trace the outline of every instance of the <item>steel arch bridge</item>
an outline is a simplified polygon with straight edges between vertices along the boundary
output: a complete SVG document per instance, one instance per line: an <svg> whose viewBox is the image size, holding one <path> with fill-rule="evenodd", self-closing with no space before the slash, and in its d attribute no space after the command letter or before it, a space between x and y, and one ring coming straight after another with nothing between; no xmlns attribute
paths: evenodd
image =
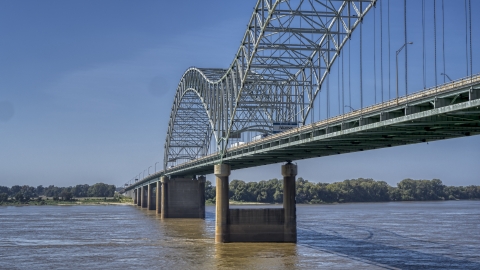
<svg viewBox="0 0 480 270"><path fill-rule="evenodd" d="M193 160L207 155L209 151L216 150L222 158L226 153L228 144L232 138L239 138L242 133L253 131L270 135L274 130L274 123L284 123L288 125L304 125L313 107L313 103L322 88L322 84L328 75L333 64L354 31L371 8L376 4L377 0L258 0L236 55L228 69L202 68L189 68L183 75L177 87L169 122L164 151L164 170L170 166Z"/></svg>

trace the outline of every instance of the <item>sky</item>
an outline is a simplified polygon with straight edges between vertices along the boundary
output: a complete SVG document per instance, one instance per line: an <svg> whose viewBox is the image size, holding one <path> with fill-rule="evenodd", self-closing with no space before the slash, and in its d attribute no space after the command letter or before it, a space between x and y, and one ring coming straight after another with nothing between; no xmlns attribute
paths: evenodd
<svg viewBox="0 0 480 270"><path fill-rule="evenodd" d="M171 108L177 85L184 71L191 66L201 67L228 68L235 55L256 1L191 1L130 1L116 0L92 1L88 0L76 1L45 0L41 1L0 1L0 185L47 185L66 186L102 182L120 186L137 175L161 169L163 161L163 150ZM385 181L393 186L404 178L421 179L439 178L447 185L479 185L480 135L462 138L298 161L299 177L316 182L333 182L362 177ZM233 171L230 179L257 181L281 177L280 164ZM466 50L451 40L448 50L459 53ZM451 67L449 76L457 78L464 77L457 67ZM474 72L480 72L478 57L474 52ZM422 83L413 79L410 88L420 87ZM451 22L446 21L448 31L457 31ZM418 37L413 31L411 35L416 46ZM400 15L398 7L391 13ZM207 179L214 182L214 177L210 174ZM473 38L474 45L478 40L478 35ZM413 14L419 10L412 8Z"/></svg>

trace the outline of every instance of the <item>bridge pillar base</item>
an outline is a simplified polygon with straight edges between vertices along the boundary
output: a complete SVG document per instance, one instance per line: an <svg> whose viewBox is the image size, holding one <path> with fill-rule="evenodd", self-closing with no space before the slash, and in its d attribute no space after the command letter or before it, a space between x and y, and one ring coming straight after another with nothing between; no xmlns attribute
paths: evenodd
<svg viewBox="0 0 480 270"><path fill-rule="evenodd" d="M150 184L146 186L148 186L147 195L147 209L150 210L155 210L156 208L156 204L154 204L155 200L155 193L153 192L154 184Z"/></svg>
<svg viewBox="0 0 480 270"><path fill-rule="evenodd" d="M157 181L156 184L156 214L160 214L161 212L161 181Z"/></svg>
<svg viewBox="0 0 480 270"><path fill-rule="evenodd" d="M137 206L141 206L141 199L142 201L141 190L142 192L141 188L137 188L136 190L137 200Z"/></svg>
<svg viewBox="0 0 480 270"><path fill-rule="evenodd" d="M161 218L205 218L205 177L199 177L199 180L190 178L175 178L169 179L162 176L161 213Z"/></svg>
<svg viewBox="0 0 480 270"><path fill-rule="evenodd" d="M161 180L161 218L163 219L168 217L168 212L167 214L168 208L168 184L169 180L166 176L162 176L160 182Z"/></svg>
<svg viewBox="0 0 480 270"><path fill-rule="evenodd" d="M295 178L297 174L297 165L288 163L282 166L282 174L284 177L284 197L283 208L259 209L229 209L228 192L228 177L230 173L230 166L225 164L215 165L216 185L216 228L215 243L236 242L286 242L295 243L297 240L296 217L295 193Z"/></svg>
<svg viewBox="0 0 480 270"><path fill-rule="evenodd" d="M134 206L135 205L137 205L137 189L134 189L133 192L133 196L132 197Z"/></svg>
<svg viewBox="0 0 480 270"><path fill-rule="evenodd" d="M215 239L215 243L222 243L229 242L228 218L229 212L229 185L230 165L226 164L219 164L214 166L214 173L216 177L216 216Z"/></svg>
<svg viewBox="0 0 480 270"><path fill-rule="evenodd" d="M143 208L147 208L147 188L146 186L142 186L141 189L141 207Z"/></svg>
<svg viewBox="0 0 480 270"><path fill-rule="evenodd" d="M284 237L283 242L290 242L297 243L296 213L296 203L295 199L296 193L296 185L297 165L290 163L281 166L281 168L283 179L283 199L284 221Z"/></svg>

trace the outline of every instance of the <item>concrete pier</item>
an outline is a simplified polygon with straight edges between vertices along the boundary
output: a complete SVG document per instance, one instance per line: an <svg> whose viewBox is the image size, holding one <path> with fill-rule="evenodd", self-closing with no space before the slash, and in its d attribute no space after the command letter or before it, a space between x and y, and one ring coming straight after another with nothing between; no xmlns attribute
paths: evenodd
<svg viewBox="0 0 480 270"><path fill-rule="evenodd" d="M228 227L229 201L229 185L230 165L226 164L219 164L214 166L214 173L216 177L216 217L215 240L216 243L222 243L229 242L228 231Z"/></svg>
<svg viewBox="0 0 480 270"><path fill-rule="evenodd" d="M141 199L142 201L141 190L142 192L141 188L137 188L136 190L137 198L137 206L141 206Z"/></svg>
<svg viewBox="0 0 480 270"><path fill-rule="evenodd" d="M145 186L142 186L141 189L141 207L143 208L147 208L147 190L145 190L149 187Z"/></svg>
<svg viewBox="0 0 480 270"><path fill-rule="evenodd" d="M296 203L295 199L296 193L296 187L295 180L297 173L297 165L288 162L286 165L282 165L281 169L283 178L283 198L284 220L284 242L297 242L296 216Z"/></svg>
<svg viewBox="0 0 480 270"><path fill-rule="evenodd" d="M137 189L134 189L133 191L133 195L132 200L133 198L133 204L136 205L137 205Z"/></svg>
<svg viewBox="0 0 480 270"><path fill-rule="evenodd" d="M205 187L206 177L204 176L199 176L197 182L198 180L198 191L197 189L198 197L198 217L204 219L205 217Z"/></svg>
<svg viewBox="0 0 480 270"><path fill-rule="evenodd" d="M168 217L168 212L167 214L168 206L168 180L169 180L166 176L162 176L161 179L161 218L163 219Z"/></svg>
<svg viewBox="0 0 480 270"><path fill-rule="evenodd" d="M198 180L192 177L177 177L166 180L166 189L164 193L162 189L162 198L165 193L166 197L161 200L165 205L161 213L164 218L205 218L205 198L204 194L205 190L205 179ZM164 209L166 213L163 213Z"/></svg>
<svg viewBox="0 0 480 270"><path fill-rule="evenodd" d="M157 181L156 184L156 213L159 214L161 213L161 181Z"/></svg>
<svg viewBox="0 0 480 270"><path fill-rule="evenodd" d="M230 166L226 164L215 165L214 170L216 178L216 216L215 243L238 242L288 242L295 243L297 240L296 219L295 188L295 178L297 174L297 166L289 162L282 166L282 171L284 187L283 208L259 209L229 209L229 187L228 178L230 174Z"/></svg>
<svg viewBox="0 0 480 270"><path fill-rule="evenodd" d="M148 185L147 196L147 209L150 210L154 210L156 209L155 198L155 194L154 190L153 190L156 185L157 184L150 184Z"/></svg>

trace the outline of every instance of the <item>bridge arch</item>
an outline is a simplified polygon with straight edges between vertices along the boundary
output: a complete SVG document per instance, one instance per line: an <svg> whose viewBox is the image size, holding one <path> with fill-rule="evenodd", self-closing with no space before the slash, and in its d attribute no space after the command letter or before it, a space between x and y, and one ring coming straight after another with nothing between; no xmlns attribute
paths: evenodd
<svg viewBox="0 0 480 270"><path fill-rule="evenodd" d="M260 133L273 133L273 123L287 123L291 125L301 125L305 123L313 107L314 102L321 89L322 84L343 47L369 10L374 6L377 0L348 0L344 1L332 0L307 0L303 1L285 0L258 0L239 48L235 57L228 69L204 69L192 67L185 72L178 85L171 113L165 145L164 169L168 171L169 166L181 163L207 155L214 142L219 155L223 156L228 150L229 141L236 138L249 131Z"/></svg>

